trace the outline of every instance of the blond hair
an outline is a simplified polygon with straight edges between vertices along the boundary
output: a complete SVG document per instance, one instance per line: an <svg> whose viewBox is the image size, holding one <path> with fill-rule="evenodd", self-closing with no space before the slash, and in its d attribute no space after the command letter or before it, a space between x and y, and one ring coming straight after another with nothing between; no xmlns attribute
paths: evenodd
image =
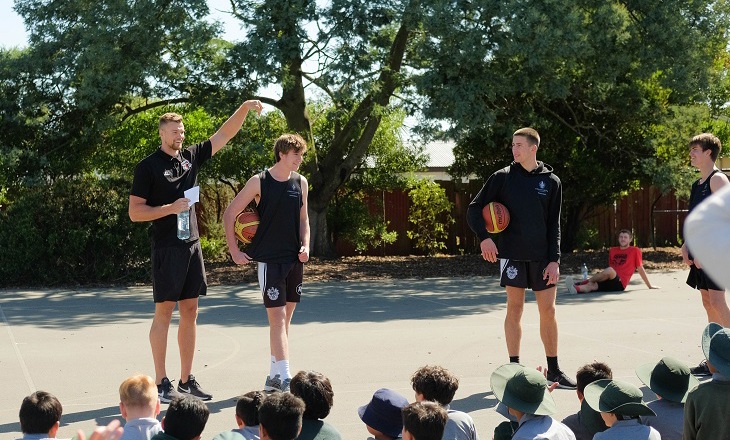
<svg viewBox="0 0 730 440"><path fill-rule="evenodd" d="M126 406L139 408L154 407L157 401L158 397L157 387L153 379L149 376L143 374L139 374L130 377L123 381L119 388L120 401Z"/></svg>
<svg viewBox="0 0 730 440"><path fill-rule="evenodd" d="M179 123L183 121L183 119L182 115L175 113L169 112L160 116L159 121L159 125L160 129L161 127L169 122L172 122Z"/></svg>

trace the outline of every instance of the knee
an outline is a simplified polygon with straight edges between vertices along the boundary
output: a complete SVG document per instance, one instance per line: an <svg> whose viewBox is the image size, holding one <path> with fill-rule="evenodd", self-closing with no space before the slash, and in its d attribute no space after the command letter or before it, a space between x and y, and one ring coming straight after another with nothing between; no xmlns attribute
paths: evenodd
<svg viewBox="0 0 730 440"><path fill-rule="evenodd" d="M182 304L182 302L179 306L180 319L189 321L191 320L196 321L198 314L198 309L197 304Z"/></svg>
<svg viewBox="0 0 730 440"><path fill-rule="evenodd" d="M616 277L617 276L617 272L611 267L607 267L609 268L605 269L606 274L609 276L609 279L612 279Z"/></svg>
<svg viewBox="0 0 730 440"><path fill-rule="evenodd" d="M519 317L523 314L524 304L518 303L508 303L507 306L507 315L513 317Z"/></svg>

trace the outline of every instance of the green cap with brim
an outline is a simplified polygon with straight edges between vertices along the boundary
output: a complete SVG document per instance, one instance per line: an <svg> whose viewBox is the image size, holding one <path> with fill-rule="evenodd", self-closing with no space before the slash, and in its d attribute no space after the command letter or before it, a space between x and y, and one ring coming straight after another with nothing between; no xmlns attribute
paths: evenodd
<svg viewBox="0 0 730 440"><path fill-rule="evenodd" d="M730 376L730 328L722 328L713 334L708 343L708 348L706 356L709 363L721 374L725 376ZM704 349L705 341L703 336L703 351Z"/></svg>
<svg viewBox="0 0 730 440"><path fill-rule="evenodd" d="M509 363L498 368L491 374L490 385L496 398L506 406L527 414L540 415L549 415L556 412L556 406L553 398L548 390L547 381L543 374L534 369L527 368L521 364Z"/></svg>
<svg viewBox="0 0 730 440"><path fill-rule="evenodd" d="M710 352L710 342L712 337L719 331L723 329L723 327L716 323L712 322L707 325L703 331L702 336L702 349L705 357L709 362Z"/></svg>
<svg viewBox="0 0 730 440"><path fill-rule="evenodd" d="M584 397L590 407L597 411L633 417L634 416L653 416L657 415L642 401L643 394L639 388L629 383L616 380L602 379L587 385L584 391Z"/></svg>
<svg viewBox="0 0 730 440"><path fill-rule="evenodd" d="M636 373L639 379L656 394L664 399L675 402L685 403L688 392L698 385L699 381L692 375L688 366L676 359L669 357L665 357L655 364L648 364L642 365L636 369Z"/></svg>

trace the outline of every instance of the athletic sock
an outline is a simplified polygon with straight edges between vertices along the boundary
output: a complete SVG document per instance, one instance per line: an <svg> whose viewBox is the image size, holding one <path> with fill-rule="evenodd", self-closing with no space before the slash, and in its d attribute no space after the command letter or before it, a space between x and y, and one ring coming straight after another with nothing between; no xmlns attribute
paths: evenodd
<svg viewBox="0 0 730 440"><path fill-rule="evenodd" d="M274 374L278 374L282 380L287 379L291 379L291 376L288 359L283 359L285 360L276 361L274 369Z"/></svg>
<svg viewBox="0 0 730 440"><path fill-rule="evenodd" d="M519 356L510 356L509 359L510 359L510 363L518 363L519 365L520 359L519 361Z"/></svg>
<svg viewBox="0 0 730 440"><path fill-rule="evenodd" d="M276 368L276 360L274 356L272 354L271 358L270 367L270 371L269 376L270 378L274 378L275 374L277 373Z"/></svg>
<svg viewBox="0 0 730 440"><path fill-rule="evenodd" d="M556 373L556 372L560 371L558 363L558 359L557 356L553 357L546 357L548 366L548 371L552 373Z"/></svg>

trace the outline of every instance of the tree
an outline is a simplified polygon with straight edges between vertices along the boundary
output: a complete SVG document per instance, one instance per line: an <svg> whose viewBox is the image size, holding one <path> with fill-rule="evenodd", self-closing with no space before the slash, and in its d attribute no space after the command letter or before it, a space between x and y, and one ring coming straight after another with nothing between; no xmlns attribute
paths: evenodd
<svg viewBox="0 0 730 440"><path fill-rule="evenodd" d="M592 207L605 203L646 178L639 165L642 159L653 157L655 150L651 141L651 128L662 122L671 105L687 104L707 99L717 59L725 53L728 19L726 2L642 1L495 1L440 2L424 25L431 32L419 49L422 58L434 60L433 67L420 75L415 82L428 99L424 112L426 117L450 121L450 133L457 141L453 173L460 176L475 173L485 176L509 162L508 146L512 131L523 126L533 126L541 133L543 141L538 156L554 166L564 185L563 219L563 250L571 251L580 222ZM444 19L451 12L452 20Z"/></svg>

